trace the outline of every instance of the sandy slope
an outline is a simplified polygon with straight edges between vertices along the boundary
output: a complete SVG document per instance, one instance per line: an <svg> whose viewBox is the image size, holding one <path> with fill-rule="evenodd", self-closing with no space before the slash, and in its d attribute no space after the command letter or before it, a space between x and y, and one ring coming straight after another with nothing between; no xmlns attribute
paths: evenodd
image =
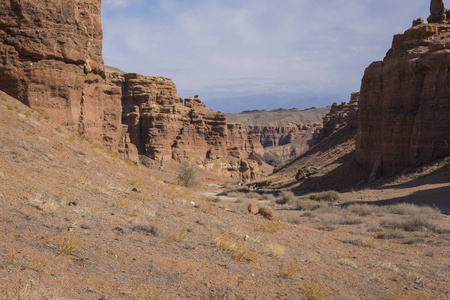
<svg viewBox="0 0 450 300"><path fill-rule="evenodd" d="M304 299L313 288L335 299L386 299L395 294L436 295L444 299L449 297L450 244L448 231L407 233L407 238L420 236L420 241L405 245L404 239L392 240L376 239L368 246L351 241L371 236L364 229L365 223L330 231L320 229L320 222L284 205L271 204L282 222L270 222L246 212L247 203L256 199L233 202L200 199L196 194L217 189L203 185L192 191L162 181L171 179L176 170L165 170L169 175L161 171L137 167L117 159L114 154L60 127L44 116L27 108L15 100L0 93L0 299L14 299L31 289L37 296L33 299L45 299L45 295L68 299L130 299L145 287L154 286L154 292L170 299ZM228 237L236 246L223 250L213 242ZM67 256L60 252L65 241L77 251ZM282 265L291 267L291 278L282 277L279 269ZM448 217L442 216L440 226L448 226ZM283 249L282 255L274 255L273 248ZM278 226L279 231L271 234L268 229ZM32 299L30 292L24 299Z"/></svg>

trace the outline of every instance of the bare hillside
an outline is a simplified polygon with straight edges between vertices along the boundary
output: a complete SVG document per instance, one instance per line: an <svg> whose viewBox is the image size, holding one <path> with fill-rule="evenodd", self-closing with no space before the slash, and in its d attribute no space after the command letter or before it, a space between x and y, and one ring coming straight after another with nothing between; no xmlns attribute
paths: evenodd
<svg viewBox="0 0 450 300"><path fill-rule="evenodd" d="M324 210L307 214L293 206L276 204L282 200L271 191L255 193L245 192L244 198L218 197L205 198L204 194L221 192L221 186L201 185L194 189L187 189L168 183L176 177L177 169L153 170L122 161L99 145L61 127L47 117L32 110L2 93L0 97L0 256L0 294L4 299L150 299L162 298L167 299L307 299L332 297L338 299L386 299L389 295L412 296L419 295L445 297L449 294L448 281L448 218L439 216L439 224L428 232L405 233L405 237L387 240L375 238L363 229L372 219L368 217L361 223L330 232L322 219L334 207L319 201ZM277 222L247 214L247 204L254 201L258 206L267 205L274 209ZM202 170L202 180L217 180L209 176ZM404 241L419 237L405 249ZM304 201L293 197L292 201Z"/></svg>
<svg viewBox="0 0 450 300"><path fill-rule="evenodd" d="M318 108L306 110L290 109L281 109L270 111L251 111L234 114L226 114L227 118L230 122L237 122L242 123L246 126L262 126L287 127L301 124L304 125L322 124L322 119L329 111L331 107L325 107L323 108Z"/></svg>

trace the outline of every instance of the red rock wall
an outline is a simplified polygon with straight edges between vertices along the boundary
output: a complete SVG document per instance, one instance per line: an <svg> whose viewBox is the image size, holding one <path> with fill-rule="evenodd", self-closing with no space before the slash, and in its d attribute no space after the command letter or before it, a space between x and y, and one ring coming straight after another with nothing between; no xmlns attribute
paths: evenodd
<svg viewBox="0 0 450 300"><path fill-rule="evenodd" d="M103 80L102 39L100 0L49 0L45 1L25 0L0 0L0 89L31 107L44 113L59 123L69 128L76 130L90 138L101 141L115 151L120 138L121 123L120 91L116 87L105 85Z"/></svg>
<svg viewBox="0 0 450 300"><path fill-rule="evenodd" d="M422 24L413 27L405 32L394 37L393 44L383 61L371 64L366 70L362 81L359 108L358 128L356 146L356 159L361 166L373 174L382 175L391 174L407 167L415 167L446 156L450 154L450 54L450 26L443 24Z"/></svg>
<svg viewBox="0 0 450 300"><path fill-rule="evenodd" d="M339 106L337 103L333 103L329 113L323 118L323 122L321 126L317 128L313 135L314 141L314 145L316 145L340 129L348 125L356 129L357 124L358 114L358 103L360 92L355 92L357 93L352 93L350 103L342 102Z"/></svg>

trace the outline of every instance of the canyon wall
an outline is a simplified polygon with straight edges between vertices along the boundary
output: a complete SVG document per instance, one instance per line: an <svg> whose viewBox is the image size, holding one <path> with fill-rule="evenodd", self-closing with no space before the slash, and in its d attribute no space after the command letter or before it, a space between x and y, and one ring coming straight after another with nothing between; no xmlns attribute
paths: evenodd
<svg viewBox="0 0 450 300"><path fill-rule="evenodd" d="M391 174L408 167L417 167L450 154L450 26L447 17L448 10L443 9L442 1L431 1L431 15L428 21L433 23L425 24L420 20L413 21L414 26L403 33L394 36L392 46L383 61L372 63L366 70L362 81L359 108L358 128L356 146L356 159L361 166L372 173L372 177Z"/></svg>
<svg viewBox="0 0 450 300"><path fill-rule="evenodd" d="M146 156L161 164L171 159L181 162L188 162L193 163L210 171L245 180L254 179L260 174L258 166L262 163L258 158L262 153L262 146L257 139L249 137L246 128L238 123L228 123L225 115L206 108L204 103L198 97L183 99L177 96L177 88L170 78L151 76L145 76L137 73L121 74L117 72L107 72L108 82L117 86L122 92L122 123L130 139L123 142L127 149L135 148L138 154Z"/></svg>
<svg viewBox="0 0 450 300"><path fill-rule="evenodd" d="M42 112L57 122L90 138L99 141L112 150L117 151L122 129L121 120L120 90L115 86L110 86L103 81L102 37L100 0L49 0L45 1L25 0L0 0L0 72L0 89L34 109Z"/></svg>
<svg viewBox="0 0 450 300"><path fill-rule="evenodd" d="M323 123L315 131L313 137L314 142L313 145L316 145L342 128L346 127L348 125L354 129L357 127L358 113L358 102L360 94L361 93L357 92L351 94L351 100L347 103L343 101L340 105L335 102L331 107L330 111L323 119Z"/></svg>

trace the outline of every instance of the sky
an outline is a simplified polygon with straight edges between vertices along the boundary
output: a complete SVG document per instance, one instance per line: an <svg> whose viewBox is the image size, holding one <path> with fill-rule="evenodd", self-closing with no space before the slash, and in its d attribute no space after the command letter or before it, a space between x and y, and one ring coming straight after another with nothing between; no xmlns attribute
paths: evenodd
<svg viewBox="0 0 450 300"><path fill-rule="evenodd" d="M190 0L102 0L102 19L104 39L103 53L105 64L130 73L135 72L150 76L162 76L172 78L177 87L179 97L187 98L196 95L210 108L227 113L259 109L324 107L336 102L348 101L352 92L359 91L365 68L373 61L382 60L391 45L394 34L401 33L411 27L413 19L428 17L430 1L424 0Z"/></svg>

